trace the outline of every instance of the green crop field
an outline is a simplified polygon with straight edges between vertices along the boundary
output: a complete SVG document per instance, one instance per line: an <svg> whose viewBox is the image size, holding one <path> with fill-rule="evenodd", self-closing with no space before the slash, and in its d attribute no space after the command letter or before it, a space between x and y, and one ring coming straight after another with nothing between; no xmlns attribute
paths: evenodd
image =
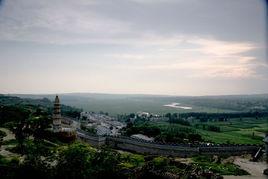
<svg viewBox="0 0 268 179"><path fill-rule="evenodd" d="M199 129L196 130L201 133L204 139L207 140L217 143L228 143L249 144L263 144L263 138L265 134L265 132L268 132L268 127L267 123L268 117L256 119L254 118L234 119L230 119L230 121L226 122L208 122L204 124L208 125L212 125L220 127L221 132L216 132Z"/></svg>
<svg viewBox="0 0 268 179"><path fill-rule="evenodd" d="M178 124L171 124L167 122L154 122L153 125L157 126L163 129L164 130L170 127L173 127L184 130L186 128L193 130L200 134L205 141L216 143L245 144L263 144L263 138L265 134L265 132L268 132L268 127L267 122L268 118L262 118L258 119L252 118L241 119L241 121L238 119L231 119L230 121L226 122L202 122L204 123L196 122L192 123L191 126L185 126ZM201 127L204 125L212 125L220 127L220 132L216 132L205 130ZM198 123L200 127L196 128L194 125Z"/></svg>

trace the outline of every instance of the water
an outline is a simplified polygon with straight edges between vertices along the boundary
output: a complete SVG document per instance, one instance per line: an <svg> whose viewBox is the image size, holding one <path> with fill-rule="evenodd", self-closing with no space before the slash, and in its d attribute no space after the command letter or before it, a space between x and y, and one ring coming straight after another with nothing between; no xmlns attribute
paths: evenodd
<svg viewBox="0 0 268 179"><path fill-rule="evenodd" d="M181 109L185 109L188 110L192 109L192 107L186 106L181 106L180 103L170 103L172 104L167 104L162 106L175 108Z"/></svg>

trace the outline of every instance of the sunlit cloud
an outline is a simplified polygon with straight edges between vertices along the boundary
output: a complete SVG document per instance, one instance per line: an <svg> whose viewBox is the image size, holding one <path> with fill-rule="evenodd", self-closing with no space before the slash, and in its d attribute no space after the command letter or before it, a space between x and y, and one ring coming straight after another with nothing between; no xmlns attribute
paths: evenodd
<svg viewBox="0 0 268 179"><path fill-rule="evenodd" d="M136 60L141 59L150 61L152 63L138 63L138 65L128 66L118 65L124 68L132 68L142 70L160 70L164 71L175 70L179 70L190 71L189 77L204 78L215 78L219 77L224 78L248 78L257 77L256 67L265 65L261 61L252 56L244 54L258 48L255 44L239 42L228 42L207 38L208 39L203 38L191 37L187 36L182 38L171 37L167 38L167 43L153 43L158 47L153 46L150 50L144 52L144 54L125 53L121 54L113 54L110 56L127 60ZM185 48L185 43L188 43L188 48ZM146 48L152 47L148 43ZM146 42L142 43L146 45Z"/></svg>
<svg viewBox="0 0 268 179"><path fill-rule="evenodd" d="M229 55L233 55L242 53L247 52L256 48L257 48L257 46L251 43L239 42L230 42L222 41L211 39L203 39L199 38L201 39L191 40L191 43L197 44L201 46L202 47L196 50L198 50L202 53L210 54L218 56L222 56L224 57Z"/></svg>

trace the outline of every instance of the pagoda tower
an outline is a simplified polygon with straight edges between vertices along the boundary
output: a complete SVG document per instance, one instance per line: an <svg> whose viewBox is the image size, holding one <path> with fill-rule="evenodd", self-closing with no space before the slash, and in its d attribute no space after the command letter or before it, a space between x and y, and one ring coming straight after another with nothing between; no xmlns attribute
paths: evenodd
<svg viewBox="0 0 268 179"><path fill-rule="evenodd" d="M53 121L53 131L56 132L60 132L61 128L61 116L60 101L58 95L56 95L54 103L54 108L52 117Z"/></svg>

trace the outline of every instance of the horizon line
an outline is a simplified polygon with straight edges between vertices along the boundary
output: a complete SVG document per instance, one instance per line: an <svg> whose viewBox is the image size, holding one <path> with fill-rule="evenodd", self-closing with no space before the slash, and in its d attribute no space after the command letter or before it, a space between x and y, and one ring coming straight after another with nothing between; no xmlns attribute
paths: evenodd
<svg viewBox="0 0 268 179"><path fill-rule="evenodd" d="M64 92L60 93L0 93L0 95L6 95L10 96L15 95L31 95L35 96L42 95L68 95L83 94L108 95L126 95L135 96L133 95L142 96L155 96L172 97L209 97L226 96L245 96L262 95L268 95L268 93L254 93L248 94L250 93L232 94L220 94L202 95L185 95L167 94L155 94L137 93L115 93L91 92Z"/></svg>

